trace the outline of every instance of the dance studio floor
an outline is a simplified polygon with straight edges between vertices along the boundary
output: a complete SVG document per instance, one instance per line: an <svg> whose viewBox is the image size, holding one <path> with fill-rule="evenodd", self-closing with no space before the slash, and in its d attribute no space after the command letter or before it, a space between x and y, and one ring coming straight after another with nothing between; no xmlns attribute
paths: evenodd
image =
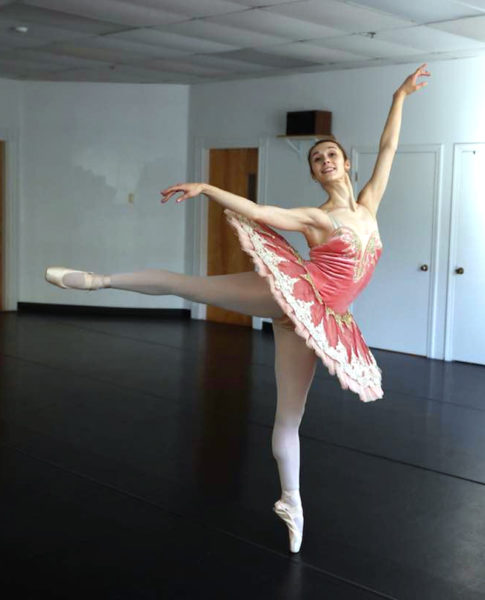
<svg viewBox="0 0 485 600"><path fill-rule="evenodd" d="M375 355L383 371L384 400L364 405L353 393L341 391L337 382L319 365L301 429L302 474L301 486L306 522L301 554L288 555L286 526L270 510L280 491L270 441L275 402L272 334L238 327L179 319L55 315L23 312L1 314L0 491L0 594L6 600L53 598L158 599L371 600L381 598L408 600L485 599L485 367L439 361L376 350Z"/></svg>

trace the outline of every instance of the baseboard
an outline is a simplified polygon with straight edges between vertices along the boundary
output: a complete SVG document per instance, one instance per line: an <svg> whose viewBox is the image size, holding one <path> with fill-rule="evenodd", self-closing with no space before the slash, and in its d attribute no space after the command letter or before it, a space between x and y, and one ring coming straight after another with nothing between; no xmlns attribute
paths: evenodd
<svg viewBox="0 0 485 600"><path fill-rule="evenodd" d="M158 309L146 308L104 307L100 306L67 305L61 304L32 303L27 302L19 302L17 305L18 312L41 313L76 315L124 316L130 316L169 319L190 319L190 309L176 309L162 308Z"/></svg>

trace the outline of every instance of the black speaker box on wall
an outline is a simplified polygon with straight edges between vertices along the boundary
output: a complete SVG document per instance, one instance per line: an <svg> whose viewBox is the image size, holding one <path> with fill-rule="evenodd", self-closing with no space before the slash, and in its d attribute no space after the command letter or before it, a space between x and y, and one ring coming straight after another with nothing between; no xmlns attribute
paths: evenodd
<svg viewBox="0 0 485 600"><path fill-rule="evenodd" d="M287 112L286 135L331 135L331 119L332 113L328 111L320 111L315 110L311 111L305 111Z"/></svg>

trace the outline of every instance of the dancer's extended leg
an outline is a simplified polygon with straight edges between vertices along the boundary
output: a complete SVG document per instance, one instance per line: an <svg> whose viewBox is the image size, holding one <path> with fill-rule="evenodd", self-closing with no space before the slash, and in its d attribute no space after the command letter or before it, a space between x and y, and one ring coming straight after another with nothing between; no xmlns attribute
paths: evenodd
<svg viewBox="0 0 485 600"><path fill-rule="evenodd" d="M110 288L153 295L175 295L196 302L213 305L230 310L253 316L277 318L283 314L281 309L270 292L269 284L254 271L225 275L203 277L187 275L159 269L147 269L141 271L109 275L102 275L92 274L88 277L85 272L69 272L61 277L62 284L75 289L85 289L89 286L97 289L104 288ZM46 279L52 283L59 285L59 268L50 268ZM49 272L54 273L49 278Z"/></svg>
<svg viewBox="0 0 485 600"><path fill-rule="evenodd" d="M274 319L273 326L275 341L275 369L277 385L277 405L272 440L273 455L277 462L282 492L281 498L275 505L275 512L288 524L290 539L290 549L294 552L298 551L301 543L303 527L303 514L299 489L300 457L299 428L304 412L308 392L314 376L316 365L316 354L306 346L305 341L290 328Z"/></svg>

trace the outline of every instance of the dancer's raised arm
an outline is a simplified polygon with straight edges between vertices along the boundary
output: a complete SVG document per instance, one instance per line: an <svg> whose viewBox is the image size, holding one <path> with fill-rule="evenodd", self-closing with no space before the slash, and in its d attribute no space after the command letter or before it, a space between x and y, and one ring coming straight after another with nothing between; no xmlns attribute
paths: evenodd
<svg viewBox="0 0 485 600"><path fill-rule="evenodd" d="M368 208L371 213L375 216L387 185L394 157L397 150L402 116L402 108L404 100L407 96L426 85L427 82L416 83L419 76L430 76L430 72L425 69L426 64L422 64L415 72L409 75L393 95L393 101L390 110L380 141L378 155L372 175L369 181L359 193L358 202Z"/></svg>
<svg viewBox="0 0 485 600"><path fill-rule="evenodd" d="M309 227L325 227L329 225L328 217L320 210L314 207L302 207L287 209L270 205L260 205L245 198L205 183L179 183L162 191L162 203L167 202L175 193L184 192L175 202L179 202L203 194L207 196L225 208L243 215L257 222L261 222L280 229L303 232Z"/></svg>

